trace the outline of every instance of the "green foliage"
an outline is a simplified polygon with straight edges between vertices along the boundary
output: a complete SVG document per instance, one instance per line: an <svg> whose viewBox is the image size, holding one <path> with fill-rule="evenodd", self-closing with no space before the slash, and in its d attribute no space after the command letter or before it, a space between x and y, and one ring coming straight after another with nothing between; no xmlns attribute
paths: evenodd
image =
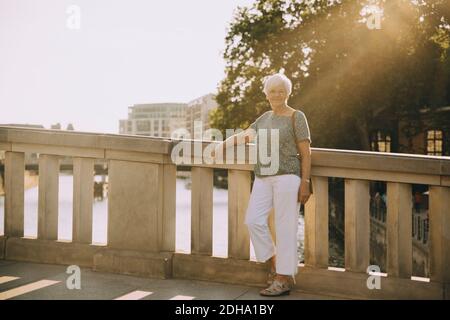
<svg viewBox="0 0 450 320"><path fill-rule="evenodd" d="M240 8L236 11L225 41L226 76L220 84L217 97L219 107L212 115L212 126L223 130L227 128L245 128L258 116L271 108L262 91L264 77L282 70L293 82L293 92L288 103L293 107L304 111L308 119L312 133L313 147L324 147L369 150L369 131L373 128L392 127L391 121L376 122L384 113L393 121L400 116L416 117L423 106L434 108L450 104L450 25L450 6L447 0L421 1L402 0L302 1L280 0L257 0L253 6ZM366 22L374 12L369 5L375 5L383 10L380 23L381 29L370 29Z"/></svg>

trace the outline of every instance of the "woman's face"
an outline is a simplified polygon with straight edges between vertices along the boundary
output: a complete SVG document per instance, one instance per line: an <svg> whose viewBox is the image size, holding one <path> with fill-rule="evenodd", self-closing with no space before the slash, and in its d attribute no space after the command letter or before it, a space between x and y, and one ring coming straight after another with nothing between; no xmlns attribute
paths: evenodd
<svg viewBox="0 0 450 320"><path fill-rule="evenodd" d="M283 104L287 101L288 95L284 85L281 81L280 83L275 83L270 86L267 90L266 96L269 101L271 105L278 105Z"/></svg>

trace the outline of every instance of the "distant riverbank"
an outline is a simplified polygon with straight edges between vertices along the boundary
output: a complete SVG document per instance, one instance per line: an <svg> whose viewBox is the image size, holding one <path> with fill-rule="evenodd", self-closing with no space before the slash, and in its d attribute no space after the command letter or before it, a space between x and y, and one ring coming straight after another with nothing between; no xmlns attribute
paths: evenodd
<svg viewBox="0 0 450 320"><path fill-rule="evenodd" d="M33 172L27 171L25 171L24 187L26 191L27 190L31 188L33 188L37 186L39 182L39 176ZM4 186L3 175L0 175L0 196L4 196Z"/></svg>

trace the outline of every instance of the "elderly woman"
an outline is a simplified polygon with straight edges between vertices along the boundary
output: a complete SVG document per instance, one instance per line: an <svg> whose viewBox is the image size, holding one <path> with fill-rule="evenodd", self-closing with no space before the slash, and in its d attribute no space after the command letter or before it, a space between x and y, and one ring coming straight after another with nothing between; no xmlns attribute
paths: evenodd
<svg viewBox="0 0 450 320"><path fill-rule="evenodd" d="M257 162L254 169L255 178L245 219L255 251L257 262L269 262L271 269L268 276L268 287L260 291L261 296L276 296L289 294L291 287L291 276L294 282L298 269L297 235L300 204L305 204L310 196L311 140L308 124L304 113L289 106L287 102L292 89L292 82L282 74L274 74L266 79L264 86L264 92L272 110L266 112L259 117L244 131L228 138L216 147L213 156L217 156L227 146L256 140L257 154ZM259 157L261 147L259 140L261 129L267 129L269 134L276 139L277 135L271 135L272 129L278 129L279 149L270 151L279 153L278 170L266 170ZM273 207L275 212L276 248L273 242L268 225L268 216ZM301 160L296 156L299 152Z"/></svg>

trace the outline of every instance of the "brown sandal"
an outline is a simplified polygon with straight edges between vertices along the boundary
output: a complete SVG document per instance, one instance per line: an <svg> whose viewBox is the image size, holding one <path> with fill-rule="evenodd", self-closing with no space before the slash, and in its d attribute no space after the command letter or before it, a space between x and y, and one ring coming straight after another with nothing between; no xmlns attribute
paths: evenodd
<svg viewBox="0 0 450 320"><path fill-rule="evenodd" d="M279 281L276 279L274 279L271 285L267 288L260 291L260 295L265 296L276 296L289 295L290 293L290 287L288 283L283 283Z"/></svg>

